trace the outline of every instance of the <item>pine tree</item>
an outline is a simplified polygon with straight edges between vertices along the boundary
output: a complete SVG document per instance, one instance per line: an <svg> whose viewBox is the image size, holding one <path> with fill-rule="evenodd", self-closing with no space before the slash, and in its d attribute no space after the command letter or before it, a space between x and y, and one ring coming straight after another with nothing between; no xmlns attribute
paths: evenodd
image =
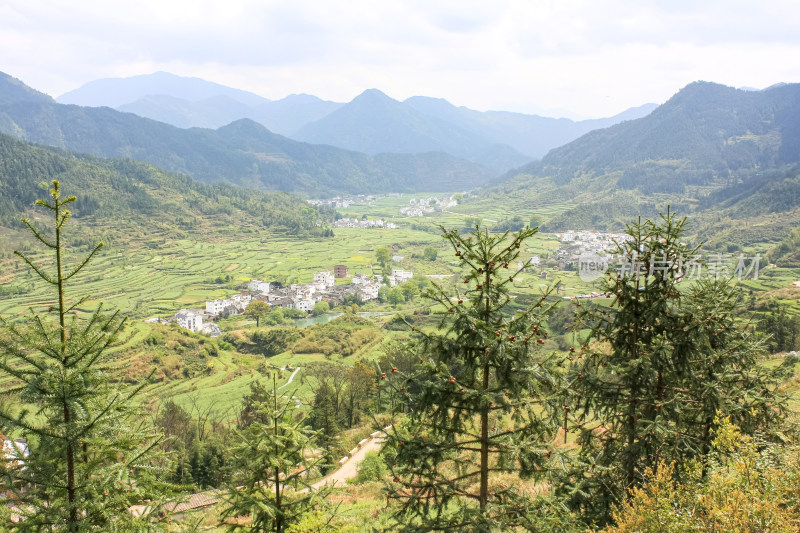
<svg viewBox="0 0 800 533"><path fill-rule="evenodd" d="M443 233L464 268L463 279L467 291L451 296L438 286L428 295L444 309L438 328L429 333L418 332L414 346L420 362L408 375L395 368L384 368L381 377L394 383L397 391L405 396L403 404L408 410L408 420L397 420L384 446L394 478L389 495L402 504L396 520L410 530L485 531L522 527L536 529L536 505L506 480L493 482L503 475L529 477L544 474L553 450L549 444L553 440L562 411L558 399L559 373L553 357L542 355L536 348L545 342L548 333L542 325L551 307L545 293L530 306L514 313L508 291L518 271L508 269L520 255L522 243L538 230L526 228L514 234L493 235L478 227L467 236L450 230Z"/></svg>
<svg viewBox="0 0 800 533"><path fill-rule="evenodd" d="M579 327L590 328L590 332L568 373L575 403L567 424L580 433L581 453L573 471L562 487L572 504L592 520L603 523L609 519L612 506L621 502L630 490L643 484L646 468L655 468L660 462L683 461L709 453L712 424L718 409L735 415L736 420L751 429L762 428L781 414L781 401L776 393L777 375L760 370L755 364L762 351L747 327L736 321L737 295L726 279L695 280L691 268L700 268L698 248L685 245L686 222L668 211L658 222L640 220L626 228L629 239L619 244L615 253L624 261L619 271L608 278L604 290L614 296L611 307L583 307L578 318Z"/></svg>
<svg viewBox="0 0 800 533"><path fill-rule="evenodd" d="M163 501L166 487L160 483L158 438L145 421L149 419L133 399L143 385L130 390L122 390L113 382L114 366L108 351L126 321L118 312L106 314L101 305L87 318L78 318L77 309L87 300L86 296L72 303L68 301L67 286L101 248L101 243L72 268L67 268L64 229L71 216L66 206L77 199L73 196L62 198L59 182L54 180L48 201L38 200L37 205L48 209L53 217L53 236L41 232L27 219L22 220L37 238L53 255L52 264L42 264L19 252L15 252L45 282L54 288L55 304L45 313L37 313L31 309L26 321L0 320L5 332L0 337L0 368L12 384L5 392L11 398L0 407L0 417L11 434L24 435L28 438L30 454L23 461L3 464L1 473L15 494L10 500L25 520L17 527L19 531L137 531L157 527L149 522L159 506L148 500ZM141 505L137 517L129 511L133 505Z"/></svg>
<svg viewBox="0 0 800 533"><path fill-rule="evenodd" d="M322 499L329 489L313 490L306 479L320 460L309 457L315 433L307 428L302 414L296 412L296 403L293 395L279 395L274 381L270 399L264 402L255 402L255 411L252 422L239 432L240 441L233 449L234 484L227 493L226 506L221 515L229 531L268 532L279 532L284 531L309 511L322 504ZM243 515L249 515L248 524L238 524L236 520Z"/></svg>
<svg viewBox="0 0 800 533"><path fill-rule="evenodd" d="M677 449L683 457L698 455L704 465L712 447L714 422L721 414L742 430L745 435L766 434L780 425L786 413L786 396L780 385L793 374L789 360L776 367L767 367L760 364L768 354L764 340L757 337L754 325L741 316L743 295L725 279L704 279L697 282L683 303L682 312L689 345L690 357L689 372L684 373L676 391L676 402L682 403L678 424L681 437Z"/></svg>

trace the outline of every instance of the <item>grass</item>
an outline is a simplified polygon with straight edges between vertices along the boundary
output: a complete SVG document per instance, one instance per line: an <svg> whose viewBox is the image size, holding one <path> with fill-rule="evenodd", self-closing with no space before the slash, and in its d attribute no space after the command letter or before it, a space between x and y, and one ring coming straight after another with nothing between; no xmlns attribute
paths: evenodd
<svg viewBox="0 0 800 533"><path fill-rule="evenodd" d="M333 239L299 239L268 233L227 231L231 238L186 237L173 240L158 236L118 240L106 248L73 281L68 296L91 295L79 309L89 312L102 301L106 309L120 309L130 320L116 351L126 352L127 362L149 358L147 350L129 351L153 333L157 327L143 321L150 316L169 317L183 307L203 307L205 301L231 295L250 279L280 280L285 283L308 283L316 271L332 269L335 264L347 265L350 273L373 274L372 263L377 247L388 246L393 254L404 258L395 266L413 271L416 276L451 276L459 273L460 263L435 229L438 224L462 228L466 217L476 216L485 222L519 216L528 221L534 215L545 222L571 207L560 203L536 209L521 201L505 205L479 200L455 206L446 212L427 217L403 218L398 211L412 199L431 196L416 194L380 198L369 204L354 204L339 211L346 217L381 217L407 227L399 230L337 228ZM222 349L217 357L206 360L214 366L207 372L161 382L146 388L145 399L153 404L170 397L185 407L192 403L227 413L238 404L253 380L268 376L271 368L302 365L326 359L322 354L281 354L269 359ZM52 304L52 295L16 257L0 260L1 284L8 294L0 299L0 317L18 317L30 307L40 312ZM763 264L758 280L742 280L741 287L758 292L760 300L773 299L800 313L800 289L791 289L791 282L800 279L799 268L770 268ZM513 293L524 299L539 295L558 282L564 287L557 296L584 294L598 289L596 284L583 282L575 271L555 271L547 267L548 280L539 279L539 269L515 275ZM525 243L521 260L537 254L543 260L553 254L559 244L555 235L541 233ZM237 315L219 323L224 331L251 328L254 321ZM381 355L381 340L344 359L345 363ZM291 388L302 399L311 392L300 374ZM431 246L439 253L436 261L423 260L422 251ZM371 303L365 309L394 311L403 310ZM289 373L279 374L279 386L286 382ZM446 286L453 281L446 277L435 282ZM387 333L382 340L390 339L394 333ZM599 299L595 301L602 305L610 302ZM418 229L407 229L412 222Z"/></svg>

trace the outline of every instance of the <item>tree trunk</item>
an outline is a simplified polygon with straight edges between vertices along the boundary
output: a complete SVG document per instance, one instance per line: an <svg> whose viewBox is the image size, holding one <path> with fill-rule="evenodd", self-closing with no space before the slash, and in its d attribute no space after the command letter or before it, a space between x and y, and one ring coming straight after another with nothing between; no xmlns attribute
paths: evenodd
<svg viewBox="0 0 800 533"><path fill-rule="evenodd" d="M489 437L488 433L489 421L489 407L486 405L481 408L480 432L481 438L480 463L480 489L479 500L481 512L485 510L488 500L489 455ZM487 361L484 365L483 372L483 390L488 390L490 369Z"/></svg>
<svg viewBox="0 0 800 533"><path fill-rule="evenodd" d="M61 211L58 198L55 200L55 217L56 221L55 238L57 288L59 304L59 314L61 362L62 368L66 371L69 365L68 357L66 353L66 335L65 320L66 310L64 300L64 291L62 269L60 226ZM75 469L75 452L71 442L72 434L70 430L71 422L71 415L69 407L65 400L63 406L66 444L67 480L67 492L69 511L69 522L68 527L70 531L78 531L78 510L75 504L76 496Z"/></svg>

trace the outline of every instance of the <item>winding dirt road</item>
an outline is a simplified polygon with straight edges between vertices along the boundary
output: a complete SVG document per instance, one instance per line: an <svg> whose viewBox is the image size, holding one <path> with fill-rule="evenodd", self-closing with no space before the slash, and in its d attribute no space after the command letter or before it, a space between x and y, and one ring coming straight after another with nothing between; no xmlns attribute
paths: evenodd
<svg viewBox="0 0 800 533"><path fill-rule="evenodd" d="M380 450L384 440L383 436L371 438L353 456L338 469L312 485L312 488L317 489L325 485L343 485L349 479L355 478L357 474L357 467L364 459L368 452Z"/></svg>

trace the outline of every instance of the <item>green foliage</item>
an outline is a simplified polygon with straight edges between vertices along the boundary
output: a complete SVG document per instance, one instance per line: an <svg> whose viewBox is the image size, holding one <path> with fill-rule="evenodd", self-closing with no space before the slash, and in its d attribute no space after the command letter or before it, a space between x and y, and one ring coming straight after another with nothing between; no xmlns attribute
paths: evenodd
<svg viewBox="0 0 800 533"><path fill-rule="evenodd" d="M161 447L168 453L171 460L169 480L184 487L201 488L220 488L230 480L229 451L232 442L231 433L221 420L225 415L212 405L207 407L200 407L195 397L191 397L189 403L189 411L171 400L164 403L160 408L155 418L155 423L167 438L162 442Z"/></svg>
<svg viewBox="0 0 800 533"><path fill-rule="evenodd" d="M403 297L403 301L408 302L413 300L420 292L419 287L416 282L412 281L408 281L399 286L399 289ZM391 294L390 296L390 302L391 300Z"/></svg>
<svg viewBox="0 0 800 533"><path fill-rule="evenodd" d="M324 378L314 389L314 398L311 410L309 414L309 422L312 428L317 430L316 444L323 452L326 465L333 465L341 454L340 445L341 441L339 435L341 428L340 420L341 388L337 383ZM323 470L327 470L327 466L323 466Z"/></svg>
<svg viewBox="0 0 800 533"><path fill-rule="evenodd" d="M669 212L657 222L648 220L630 225L626 233L632 238L620 244L617 253L632 267L607 278L601 290L615 295L611 308L595 306L581 310L578 327L590 327L590 334L573 360L569 373L573 391L565 404L572 410L563 422L580 434L581 451L574 471L560 491L569 495L571 504L593 520L604 523L613 504L621 502L627 492L644 483L644 472L661 461L682 463L694 459L704 461L711 448L711 432L717 409L730 416L749 433L769 428L782 417L784 398L778 391L779 371L766 371L757 364L764 352L751 329L736 320L739 295L725 280L680 281L686 273L680 262L695 255L696 251L684 245L686 221Z"/></svg>
<svg viewBox="0 0 800 533"><path fill-rule="evenodd" d="M381 481L388 472L388 468L383 459L377 452L372 451L367 453L362 461L358 466L358 473L355 479L355 483L362 483L374 481Z"/></svg>
<svg viewBox="0 0 800 533"><path fill-rule="evenodd" d="M429 246L424 249L423 254L423 258L428 261L434 261L437 259L438 251L434 248Z"/></svg>
<svg viewBox="0 0 800 533"><path fill-rule="evenodd" d="M252 191L224 184L204 185L187 176L168 173L146 164L131 160L106 160L86 155L76 155L30 145L0 134L0 218L0 226L13 226L35 200L36 184L57 178L65 187L88 191L74 203L75 214L83 232L96 231L95 225L108 226L103 230L123 233L127 237L144 229L155 231L217 232L226 225L261 227L296 235L321 236L324 230L318 224L332 219L333 213L325 209L302 211L310 208L305 202L282 193Z"/></svg>
<svg viewBox="0 0 800 533"><path fill-rule="evenodd" d="M382 303L386 303L394 305L398 305L406 301L405 295L400 287L390 287L387 285L382 285L380 289L378 289L378 301Z"/></svg>
<svg viewBox="0 0 800 533"><path fill-rule="evenodd" d="M315 304L312 313L314 316L318 316L330 312L330 304L326 301L320 301Z"/></svg>
<svg viewBox="0 0 800 533"><path fill-rule="evenodd" d="M264 301L258 300L254 300L249 303L244 312L244 315L254 318L256 321L256 327L259 327L259 323L261 318L272 310L272 306L268 303Z"/></svg>
<svg viewBox="0 0 800 533"><path fill-rule="evenodd" d="M521 216L517 215L510 218L505 219L498 222L492 227L492 232L518 231L526 226L525 220Z"/></svg>
<svg viewBox="0 0 800 533"><path fill-rule="evenodd" d="M314 409L311 417L313 426L317 428L337 426L351 428L361 422L362 416L368 412L375 398L377 381L377 375L374 369L357 360L352 366L328 362L313 363L307 366L304 379L308 381L314 392ZM319 425L316 421L316 416L333 417L332 421L326 420ZM319 411L323 410L331 409L330 413Z"/></svg>
<svg viewBox="0 0 800 533"><path fill-rule="evenodd" d="M687 531L710 532L726 531L735 532L770 531L787 533L797 531L800 526L800 503L796 488L800 480L800 450L796 444L788 445L760 441L742 433L730 420L716 418L713 446L707 466L695 462L680 467L674 463L661 462L657 468L646 471L646 485L633 490L629 500L615 510L612 517L617 525L603 529L603 533L682 533ZM675 475L678 470L685 471L679 480Z"/></svg>
<svg viewBox="0 0 800 533"><path fill-rule="evenodd" d="M152 333L140 342L132 342L118 352L127 360L115 377L134 385L145 380L156 383L175 381L195 376L204 375L208 372L209 358L219 356L220 347L216 341L181 328L177 324L167 325L152 324L148 326Z"/></svg>
<svg viewBox="0 0 800 533"><path fill-rule="evenodd" d="M375 260L384 270L391 264L391 250L387 247L380 247L376 249Z"/></svg>
<svg viewBox="0 0 800 533"><path fill-rule="evenodd" d="M336 353L346 357L354 354L363 348L379 340L378 335L378 330L368 321L352 314L346 314L324 324L318 324L300 330L296 330L300 337L291 347L293 353L322 353L328 356Z"/></svg>
<svg viewBox="0 0 800 533"><path fill-rule="evenodd" d="M271 357L285 351L297 340L300 335L296 329L292 328L272 328L253 331L250 335L250 339L253 345L252 350L267 357Z"/></svg>
<svg viewBox="0 0 800 533"><path fill-rule="evenodd" d="M0 369L5 375L4 395L15 394L25 407L13 409L14 402L1 402L0 415L8 434L28 436L30 455L21 462L3 463L1 473L6 487L14 492L9 499L25 519L16 529L23 531L135 531L158 526L149 522L160 505L145 505L142 517L134 517L128 510L133 505L142 505L151 499L162 503L168 489L161 483L163 458L157 447L159 438L147 423L148 418L134 399L142 386L126 391L110 381L114 364L108 350L125 323L118 313L105 314L101 306L81 319L75 312L86 300L86 296L73 302L67 301L68 282L78 274L102 245L67 269L63 230L71 215L66 206L76 201L74 196L62 198L59 181L53 181L49 201L36 201L52 214L52 236L41 233L27 220L23 220L34 235L52 254L52 263L35 263L28 256L16 252L41 279L52 287L54 301L47 315L30 312L26 321L14 324L0 318L4 330L0 336Z"/></svg>
<svg viewBox="0 0 800 533"><path fill-rule="evenodd" d="M356 529L349 527L342 528L340 525L332 526L333 515L329 512L323 512L320 510L313 510L302 516L299 520L288 527L287 533L355 533Z"/></svg>
<svg viewBox="0 0 800 533"><path fill-rule="evenodd" d="M270 325L272 326L284 324L287 320L286 314L284 309L280 307L273 307L272 311L264 316L262 315L265 325Z"/></svg>
<svg viewBox="0 0 800 533"><path fill-rule="evenodd" d="M759 330L769 337L766 341L768 349L771 353L776 353L795 350L800 348L800 317L787 313L785 306L777 304L759 321Z"/></svg>
<svg viewBox="0 0 800 533"><path fill-rule="evenodd" d="M418 334L413 345L408 347L421 362L408 374L397 367L383 369L383 377L403 400L397 405L407 408L408 423L396 421L383 450L397 483L389 486L389 496L401 504L396 521L410 530L504 530L514 526L533 530L537 527L529 518L530 498L507 482L496 486L492 481L506 474L528 478L546 474L561 403L552 394L559 389L560 378L552 358L539 353L536 347L548 336L542 325L549 308L544 295L529 307L515 313L510 310L509 288L516 272L507 268L519 257L522 243L537 231L526 228L513 235L493 235L479 227L465 237L455 230L443 234L464 267L463 280L467 287L451 296L438 286L429 296L445 309L435 330Z"/></svg>
<svg viewBox="0 0 800 533"><path fill-rule="evenodd" d="M234 470L233 483L226 495L225 504L221 517L228 531L266 532L271 531L280 532L299 520L309 511L323 504L322 498L329 489L313 490L306 481L308 474L318 461L308 458L314 433L307 428L301 414L295 411L295 401L292 395L279 395L275 381L268 401L257 403L254 420L239 432L239 441L232 449L232 462ZM235 518L249 514L247 525L237 525Z"/></svg>
<svg viewBox="0 0 800 533"><path fill-rule="evenodd" d="M797 265L800 260L800 227L796 227L773 248L769 250L766 258L770 263L774 263L780 266L792 266Z"/></svg>

